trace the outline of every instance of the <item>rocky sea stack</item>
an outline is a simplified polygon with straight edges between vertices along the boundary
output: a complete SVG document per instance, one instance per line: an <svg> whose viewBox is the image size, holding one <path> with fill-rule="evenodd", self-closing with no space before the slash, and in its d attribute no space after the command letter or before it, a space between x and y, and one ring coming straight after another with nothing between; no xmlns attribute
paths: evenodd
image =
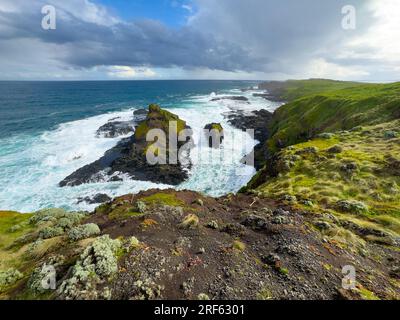
<svg viewBox="0 0 400 320"><path fill-rule="evenodd" d="M206 138L208 138L210 148L219 148L222 143L224 139L224 131L222 125L219 123L210 123L205 126L204 129L206 133Z"/></svg>
<svg viewBox="0 0 400 320"><path fill-rule="evenodd" d="M173 129L176 137L185 129L191 129L187 126L185 121L181 120L178 116L163 109L159 105L151 104L149 108L146 118L138 124L132 136L121 140L115 147L109 150L98 160L77 170L59 183L60 187L71 186L75 186L87 183L109 180L113 181L120 180L119 174L125 174L137 180L149 181L157 183L176 185L187 179L187 172L186 168L190 166L190 162L187 151L181 154L174 162L175 155L170 154L168 139L161 137L156 137L151 141L147 141L147 135L150 130L155 129L161 130L168 137ZM158 153L165 154L166 159L165 164L150 164L145 155L153 147L152 151L156 157ZM189 135L185 141L178 141L176 147L178 150L185 144L191 140ZM155 142L165 144L157 149L154 145Z"/></svg>

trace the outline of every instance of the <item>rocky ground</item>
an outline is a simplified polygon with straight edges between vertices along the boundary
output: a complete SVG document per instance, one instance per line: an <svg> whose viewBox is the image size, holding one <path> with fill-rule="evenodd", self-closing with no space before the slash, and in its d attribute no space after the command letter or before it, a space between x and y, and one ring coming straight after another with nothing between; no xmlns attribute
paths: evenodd
<svg viewBox="0 0 400 320"><path fill-rule="evenodd" d="M398 265L400 254L394 248L368 243L363 254L342 246L320 232L315 223L315 217L335 223L334 217L295 210L284 204L250 195L230 195L217 199L206 197L195 192L167 190L151 190L135 195L125 195L97 208L94 213L70 218L68 224L61 211L43 211L29 216L29 220L19 223L21 230L6 230L3 234L25 231L0 251L9 258L2 260L2 268L9 267L7 282L3 279L2 298L91 299L314 299L390 299L399 297L398 281L399 277ZM54 265L57 271L57 290L43 290L39 285L41 267L46 263ZM342 290L342 268L347 265L355 266L357 287L353 290ZM18 269L12 267L11 253L20 258ZM0 213L4 223L7 213ZM58 233L53 230L59 228Z"/></svg>

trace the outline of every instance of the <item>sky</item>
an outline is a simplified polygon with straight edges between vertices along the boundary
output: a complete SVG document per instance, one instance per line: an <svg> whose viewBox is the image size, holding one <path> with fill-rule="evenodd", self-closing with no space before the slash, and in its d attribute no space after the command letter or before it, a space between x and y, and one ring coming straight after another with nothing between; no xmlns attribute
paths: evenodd
<svg viewBox="0 0 400 320"><path fill-rule="evenodd" d="M194 79L271 80L314 78L327 78L343 80L376 81L395 81L400 79L400 1L394 0L150 0L0 0L0 80L95 80ZM51 5L56 15L51 16L42 8Z"/></svg>

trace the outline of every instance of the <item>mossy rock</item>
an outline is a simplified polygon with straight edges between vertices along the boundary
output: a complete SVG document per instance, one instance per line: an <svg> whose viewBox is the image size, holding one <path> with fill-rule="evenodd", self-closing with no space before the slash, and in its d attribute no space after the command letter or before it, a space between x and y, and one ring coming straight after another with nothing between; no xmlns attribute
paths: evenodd
<svg viewBox="0 0 400 320"><path fill-rule="evenodd" d="M181 131L187 128L186 122L182 120L176 115L166 110L162 109L159 105L151 104L149 107L149 112L145 120L136 128L134 136L137 141L142 141L146 140L146 136L148 132L152 129L160 129L164 131L167 136L169 133L170 125L170 121L173 121L177 123L176 130L175 134L178 136Z"/></svg>
<svg viewBox="0 0 400 320"><path fill-rule="evenodd" d="M224 132L223 131L223 128L221 124L219 123L209 123L211 124L207 124L204 128L204 129L208 130L212 131L210 130L215 130L219 132L220 133Z"/></svg>
<svg viewBox="0 0 400 320"><path fill-rule="evenodd" d="M176 207L184 206L185 204L182 200L178 199L175 194L171 193L167 193L159 192L145 197L141 197L140 200L143 204L151 206L152 205L165 205L169 206Z"/></svg>

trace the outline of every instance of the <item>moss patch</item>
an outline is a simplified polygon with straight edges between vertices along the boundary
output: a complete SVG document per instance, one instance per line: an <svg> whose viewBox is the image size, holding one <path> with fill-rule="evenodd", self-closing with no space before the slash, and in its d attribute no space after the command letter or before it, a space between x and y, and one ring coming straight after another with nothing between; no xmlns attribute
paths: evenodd
<svg viewBox="0 0 400 320"><path fill-rule="evenodd" d="M144 197L140 199L143 202L148 205L161 205L176 206L174 207L180 206L184 206L185 204L184 202L176 197L176 195L168 193L157 193L150 196Z"/></svg>

